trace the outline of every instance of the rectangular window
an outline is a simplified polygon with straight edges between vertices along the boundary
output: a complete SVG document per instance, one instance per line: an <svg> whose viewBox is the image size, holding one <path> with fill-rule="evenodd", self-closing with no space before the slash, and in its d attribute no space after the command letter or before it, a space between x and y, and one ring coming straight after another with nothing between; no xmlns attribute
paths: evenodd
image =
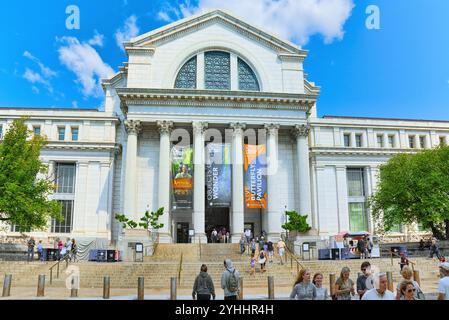
<svg viewBox="0 0 449 320"><path fill-rule="evenodd" d="M424 149L425 147L425 136L420 136L419 139L420 144L420 148Z"/></svg>
<svg viewBox="0 0 449 320"><path fill-rule="evenodd" d="M41 133L41 127L39 126L35 126L34 125L33 130L34 135L40 135Z"/></svg>
<svg viewBox="0 0 449 320"><path fill-rule="evenodd" d="M377 135L377 144L379 148L383 148L384 147L383 144L383 136L381 135Z"/></svg>
<svg viewBox="0 0 449 320"><path fill-rule="evenodd" d="M72 200L60 200L61 208L61 213L63 217L63 221L57 221L54 219L52 219L51 232L54 233L70 233L72 230L73 213L74 205L73 207L74 201Z"/></svg>
<svg viewBox="0 0 449 320"><path fill-rule="evenodd" d="M12 225L11 226L11 232L31 232L31 229L29 228L22 228L21 226L14 224Z"/></svg>
<svg viewBox="0 0 449 320"><path fill-rule="evenodd" d="M79 129L78 127L73 127L71 128L72 136L72 141L78 141Z"/></svg>
<svg viewBox="0 0 449 320"><path fill-rule="evenodd" d="M415 148L414 137L412 136L410 136L408 137L409 141L409 148L413 149Z"/></svg>
<svg viewBox="0 0 449 320"><path fill-rule="evenodd" d="M365 204L362 202L359 202L355 203L349 203L349 223L350 231L353 232L366 231L368 228L368 224L366 212L365 208Z"/></svg>
<svg viewBox="0 0 449 320"><path fill-rule="evenodd" d="M394 137L393 135L389 135L388 138L388 147L390 148L394 148Z"/></svg>
<svg viewBox="0 0 449 320"><path fill-rule="evenodd" d="M350 197L363 197L365 196L364 187L364 172L362 168L358 168L354 169L347 169L347 174L348 196Z"/></svg>
<svg viewBox="0 0 449 320"><path fill-rule="evenodd" d="M361 134L357 134L355 137L356 146L357 148L361 148L362 146L362 136Z"/></svg>
<svg viewBox="0 0 449 320"><path fill-rule="evenodd" d="M344 134L344 146L346 147L350 147L350 134Z"/></svg>
<svg viewBox="0 0 449 320"><path fill-rule="evenodd" d="M65 127L58 127L58 140L60 141L64 141L65 139Z"/></svg>
<svg viewBox="0 0 449 320"><path fill-rule="evenodd" d="M75 189L75 173L76 169L75 164L58 163L56 169L56 177L57 193L73 194Z"/></svg>
<svg viewBox="0 0 449 320"><path fill-rule="evenodd" d="M439 143L441 146L446 144L445 137L444 136L440 136L439 139ZM1 137L1 133L0 135Z"/></svg>

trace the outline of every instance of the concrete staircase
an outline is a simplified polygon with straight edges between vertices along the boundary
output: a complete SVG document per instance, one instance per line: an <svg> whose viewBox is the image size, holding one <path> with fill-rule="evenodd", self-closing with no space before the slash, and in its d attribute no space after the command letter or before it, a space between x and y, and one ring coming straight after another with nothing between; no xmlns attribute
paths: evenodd
<svg viewBox="0 0 449 320"><path fill-rule="evenodd" d="M221 275L224 270L223 260L227 258L232 259L236 268L244 279L244 288L267 288L267 276L273 275L276 287L289 287L293 285L297 272L296 262L280 265L279 259L276 255L273 263L267 262L267 272L261 273L257 264L256 275L249 275L250 259L247 254L241 255L239 251L239 245L231 244L205 244L200 246L196 244L177 245L169 244L160 244L155 255L151 257L145 257L144 263L103 263L83 262L70 264L79 267L81 288L101 288L103 284L103 276L110 276L111 288L137 288L137 277L144 276L146 288L158 288L169 291L170 277L178 277L178 288L191 288L202 263L206 264L217 290L219 290ZM0 280L2 284L5 274L13 274L13 286L25 286L36 287L38 274L47 274L47 286L49 286L49 267L55 263L0 262ZM337 278L343 266L348 266L351 270L351 277L355 282L362 260L343 260L341 261L301 261L302 265L313 273L320 272L324 274L324 286L329 287L329 273L335 273ZM412 260L416 263L415 269L420 271L421 283L425 292L435 292L437 285L439 272L437 261L423 258L416 258ZM392 271L395 284L401 279L398 263L399 259L395 259L392 266L390 259L371 259L371 264L376 270L387 271ZM64 287L66 275L61 263L61 279L54 279L52 287Z"/></svg>

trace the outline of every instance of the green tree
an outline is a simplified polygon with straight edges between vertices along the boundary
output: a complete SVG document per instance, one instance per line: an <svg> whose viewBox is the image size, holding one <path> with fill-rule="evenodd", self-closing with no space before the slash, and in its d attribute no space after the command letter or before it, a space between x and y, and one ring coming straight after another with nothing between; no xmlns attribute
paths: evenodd
<svg viewBox="0 0 449 320"><path fill-rule="evenodd" d="M311 226L307 223L307 215L300 215L298 212L294 211L286 211L285 213L288 218L288 222L282 225L282 228L289 231L296 231L302 233L309 232L307 231L311 230Z"/></svg>
<svg viewBox="0 0 449 320"><path fill-rule="evenodd" d="M377 192L370 197L369 202L378 231L388 231L395 225L401 224L420 223L426 228L432 229L433 235L440 239L449 238L449 146L441 146L434 149L422 151L416 154L399 154L393 157L385 164L381 166Z"/></svg>
<svg viewBox="0 0 449 320"><path fill-rule="evenodd" d="M124 228L129 228L134 229L139 226L145 229L149 229L150 225L154 229L159 229L163 228L164 224L159 224L158 220L164 213L164 208L162 207L157 210L156 212L152 212L146 211L143 216L140 220L140 222L136 222L130 219L122 214L116 214L115 219L122 223Z"/></svg>
<svg viewBox="0 0 449 320"><path fill-rule="evenodd" d="M63 219L60 213L60 206L58 202L49 199L55 188L53 182L44 178L48 171L48 167L41 162L39 158L41 150L47 143L46 138L39 135L32 135L25 124L26 118L21 118L13 121L12 125L5 135L3 140L0 144L0 221L18 225L23 230L42 229L46 227L50 218L54 218L59 221Z"/></svg>

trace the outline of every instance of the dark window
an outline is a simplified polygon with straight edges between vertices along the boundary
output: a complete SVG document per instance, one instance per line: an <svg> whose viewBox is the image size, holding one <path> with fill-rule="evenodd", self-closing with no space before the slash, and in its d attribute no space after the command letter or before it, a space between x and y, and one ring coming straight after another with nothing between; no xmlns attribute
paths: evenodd
<svg viewBox="0 0 449 320"><path fill-rule="evenodd" d="M197 57L195 56L185 63L179 72L175 83L175 88L186 89L196 89L197 85Z"/></svg>
<svg viewBox="0 0 449 320"><path fill-rule="evenodd" d="M75 189L75 173L76 169L75 164L58 163L56 169L56 177L57 193L64 193L73 194Z"/></svg>
<svg viewBox="0 0 449 320"><path fill-rule="evenodd" d="M78 127L73 127L71 128L72 136L72 141L78 141L79 129Z"/></svg>
<svg viewBox="0 0 449 320"><path fill-rule="evenodd" d="M59 201L61 205L61 213L63 217L63 221L57 221L53 218L52 221L51 232L56 233L69 233L72 231L73 213L73 207L74 201L72 200L59 200Z"/></svg>
<svg viewBox="0 0 449 320"><path fill-rule="evenodd" d="M230 54L226 52L216 51L205 52L205 89L226 90L231 90L230 62Z"/></svg>
<svg viewBox="0 0 449 320"><path fill-rule="evenodd" d="M350 134L344 134L344 146L346 147L350 147Z"/></svg>
<svg viewBox="0 0 449 320"><path fill-rule="evenodd" d="M58 140L60 141L64 141L65 139L65 127L58 127Z"/></svg>

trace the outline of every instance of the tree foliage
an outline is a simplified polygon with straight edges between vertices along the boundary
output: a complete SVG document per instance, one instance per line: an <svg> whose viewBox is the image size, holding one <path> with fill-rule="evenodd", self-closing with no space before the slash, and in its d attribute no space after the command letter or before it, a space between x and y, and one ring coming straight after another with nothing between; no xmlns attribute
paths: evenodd
<svg viewBox="0 0 449 320"><path fill-rule="evenodd" d="M426 228L430 228L437 238L449 238L449 146L441 146L434 149L422 151L416 154L399 154L393 157L385 164L380 167L378 190L370 197L369 202L373 216L379 226L387 231L397 224L421 223Z"/></svg>
<svg viewBox="0 0 449 320"><path fill-rule="evenodd" d="M294 211L285 211L286 215L288 218L288 222L282 225L282 228L289 231L296 231L302 233L303 233L307 232L311 230L311 226L307 223L307 215L300 215L298 212Z"/></svg>
<svg viewBox="0 0 449 320"><path fill-rule="evenodd" d="M52 181L45 178L49 168L41 162L39 158L41 150L47 143L46 139L39 135L32 135L25 124L26 118L22 118L13 121L12 125L6 133L3 140L0 144L0 220L8 223L20 226L21 230L43 229L47 226L50 218L54 218L60 221L62 217L60 213L60 206L58 202L48 198L54 191L55 187Z"/></svg>
<svg viewBox="0 0 449 320"><path fill-rule="evenodd" d="M160 229L164 227L164 224L158 223L158 219L164 214L164 208L162 207L157 210L156 212L152 212L146 211L143 216L140 220L140 222L136 222L130 219L122 214L116 214L115 219L120 222L123 223L123 227L126 228L134 229L138 227L138 226L148 230L150 226L154 229Z"/></svg>

